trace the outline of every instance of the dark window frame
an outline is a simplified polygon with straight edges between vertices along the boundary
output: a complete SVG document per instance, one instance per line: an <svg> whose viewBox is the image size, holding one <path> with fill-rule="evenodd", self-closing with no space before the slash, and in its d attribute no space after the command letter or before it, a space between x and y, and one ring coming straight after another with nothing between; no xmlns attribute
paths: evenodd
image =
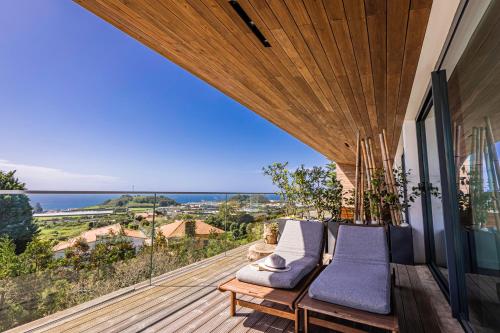
<svg viewBox="0 0 500 333"><path fill-rule="evenodd" d="M431 272L450 304L453 316L459 320L466 331L471 332L472 330L468 322L468 310L466 294L465 269L465 255L463 246L465 239L460 227L457 192L455 177L455 166L452 139L452 133L451 116L448 103L448 93L446 71L440 70L431 73L432 84L429 92L416 120L420 176L420 186L425 191L429 188L427 158L424 120L434 105L436 133L438 141L438 149L441 183L441 198L443 206L443 215L445 231L445 244L448 267L448 281L445 281L443 276L431 259L434 249L432 230L432 213L430 206L430 197L424 193L422 200L426 256L426 262L429 266Z"/></svg>

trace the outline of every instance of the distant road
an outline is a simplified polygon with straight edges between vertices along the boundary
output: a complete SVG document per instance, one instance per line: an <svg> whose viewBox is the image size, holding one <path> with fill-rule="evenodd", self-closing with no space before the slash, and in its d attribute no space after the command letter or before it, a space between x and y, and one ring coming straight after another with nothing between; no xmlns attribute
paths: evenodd
<svg viewBox="0 0 500 333"><path fill-rule="evenodd" d="M69 211L60 212L58 211L54 212L36 213L32 215L35 217L46 217L63 216L67 216L88 215L107 215L112 214L115 212L112 210L87 210L83 211Z"/></svg>

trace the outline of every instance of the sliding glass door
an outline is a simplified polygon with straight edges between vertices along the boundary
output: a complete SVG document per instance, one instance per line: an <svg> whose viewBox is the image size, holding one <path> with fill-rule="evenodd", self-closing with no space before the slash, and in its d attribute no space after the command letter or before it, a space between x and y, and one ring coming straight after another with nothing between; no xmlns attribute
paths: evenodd
<svg viewBox="0 0 500 333"><path fill-rule="evenodd" d="M422 198L424 206L426 221L427 251L428 261L433 271L446 293L448 293L448 267L446 254L445 231L443 213L443 206L441 198L441 187L440 162L438 148L438 136L437 132L435 111L432 98L430 99L423 114L418 122L420 140L422 176L421 183Z"/></svg>
<svg viewBox="0 0 500 333"><path fill-rule="evenodd" d="M456 222L463 232L462 245L465 254L464 267L466 292L464 301L467 306L467 322L475 332L500 332L500 147L500 1L484 1L485 9L467 45L449 76L448 85L449 106L453 136L454 159L458 197L456 204L459 211L459 218Z"/></svg>
<svg viewBox="0 0 500 333"><path fill-rule="evenodd" d="M469 17L469 25L459 29L443 61L442 70L432 73L432 89L417 120L417 129L419 144L422 198L426 231L426 250L428 264L442 289L448 297L454 316L460 319L466 329L476 332L500 332L500 55L500 0L487 0L479 2L469 2L462 17Z"/></svg>

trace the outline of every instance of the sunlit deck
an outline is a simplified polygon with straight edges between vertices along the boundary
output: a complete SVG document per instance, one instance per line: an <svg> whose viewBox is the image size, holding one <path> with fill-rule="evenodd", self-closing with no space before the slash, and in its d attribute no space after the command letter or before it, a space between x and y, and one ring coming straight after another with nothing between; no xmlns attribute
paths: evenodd
<svg viewBox="0 0 500 333"><path fill-rule="evenodd" d="M224 254L220 255L177 270L153 279L153 285L143 284L122 290L95 300L43 318L34 322L15 328L9 332L201 332L293 332L293 323L288 320L257 313L247 309L238 309L236 317L229 317L229 296L217 291L217 284L233 275L238 269L247 263L246 256L248 246L243 246ZM457 321L452 318L448 305L426 266L408 266L396 265L396 276L395 304L402 332L457 332L462 331ZM322 329L311 327L313 332L328 332Z"/></svg>

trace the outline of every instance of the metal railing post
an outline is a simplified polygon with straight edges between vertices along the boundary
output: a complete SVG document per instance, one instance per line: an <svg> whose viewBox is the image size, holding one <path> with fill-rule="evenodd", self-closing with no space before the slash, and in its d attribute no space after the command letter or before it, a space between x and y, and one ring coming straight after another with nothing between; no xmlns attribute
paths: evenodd
<svg viewBox="0 0 500 333"><path fill-rule="evenodd" d="M157 194L156 196L156 192L154 195L153 210L152 224L151 239L151 243L150 262L149 283L150 287L152 285L152 281L153 263L154 244L155 230L155 217Z"/></svg>

